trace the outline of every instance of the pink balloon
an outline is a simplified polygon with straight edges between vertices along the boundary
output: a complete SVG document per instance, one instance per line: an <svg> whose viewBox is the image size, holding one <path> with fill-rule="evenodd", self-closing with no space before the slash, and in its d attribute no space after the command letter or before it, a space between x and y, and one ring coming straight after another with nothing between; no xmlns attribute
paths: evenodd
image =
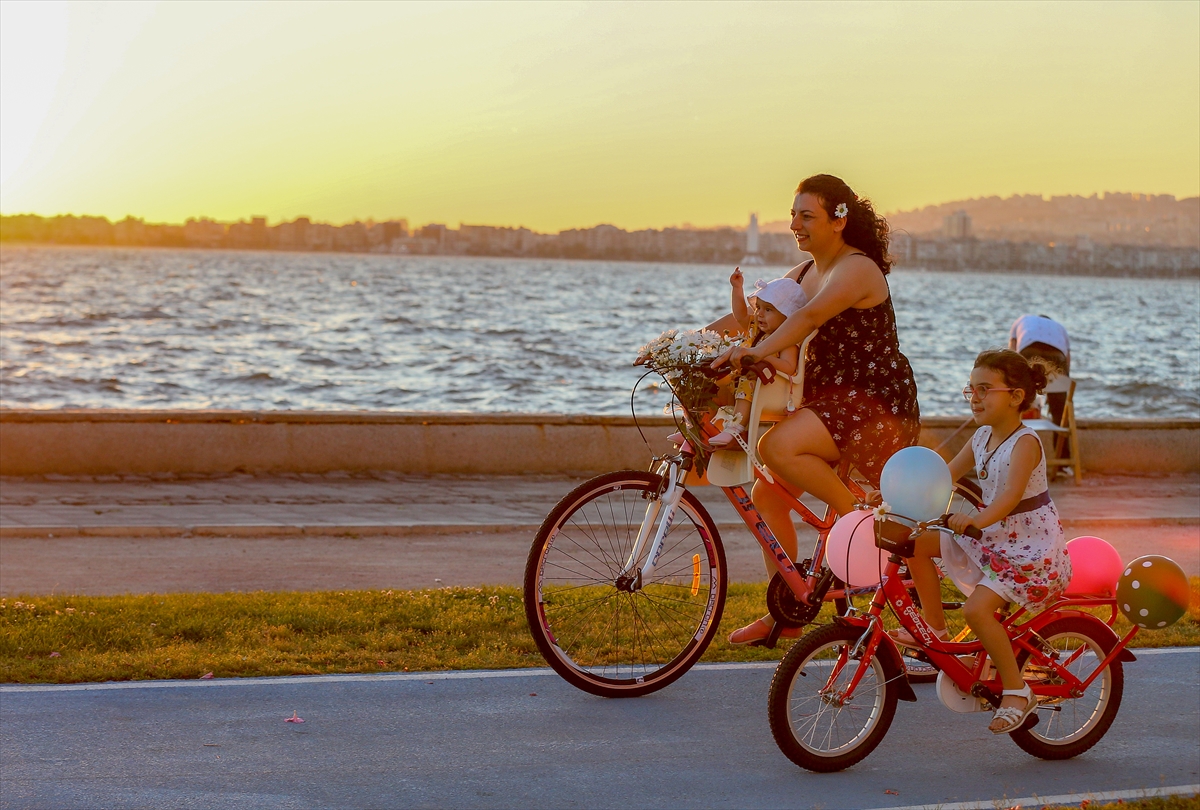
<svg viewBox="0 0 1200 810"><path fill-rule="evenodd" d="M829 567L838 578L852 587L862 587L879 584L881 571L886 567L886 553L875 546L873 515L872 511L855 511L841 517L831 529L827 539L826 557Z"/></svg>
<svg viewBox="0 0 1200 810"><path fill-rule="evenodd" d="M1066 548L1071 562L1072 577L1066 592L1067 596L1082 596L1086 595L1111 596L1115 594L1117 585L1124 568L1120 555L1114 547L1103 539L1093 536L1080 536L1068 542Z"/></svg>

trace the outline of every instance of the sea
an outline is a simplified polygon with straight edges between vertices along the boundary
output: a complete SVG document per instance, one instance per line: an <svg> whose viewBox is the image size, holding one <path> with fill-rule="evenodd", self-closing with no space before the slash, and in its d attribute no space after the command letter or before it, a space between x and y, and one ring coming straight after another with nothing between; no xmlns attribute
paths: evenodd
<svg viewBox="0 0 1200 810"><path fill-rule="evenodd" d="M729 266L683 264L460 257L20 246L0 248L0 408L329 410L605 414L659 414L670 399L666 388L631 364L639 347L666 329L700 327L729 310ZM923 415L969 416L961 394L978 351L1006 345L1009 326L1022 313L1044 314L1064 324L1070 334L1079 418L1200 417L1200 282L1195 280L1071 277L976 272L940 273L900 269L889 275L903 351L914 365ZM747 280L780 276L787 268L751 268Z"/></svg>

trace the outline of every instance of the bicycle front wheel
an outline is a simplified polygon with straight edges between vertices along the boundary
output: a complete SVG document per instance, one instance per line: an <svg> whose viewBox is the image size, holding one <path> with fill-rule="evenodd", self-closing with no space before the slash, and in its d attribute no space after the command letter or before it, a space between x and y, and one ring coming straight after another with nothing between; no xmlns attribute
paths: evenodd
<svg viewBox="0 0 1200 810"><path fill-rule="evenodd" d="M666 534L651 581L633 582L619 577L626 567L643 521L650 521L651 541L662 516L659 475L640 471L621 471L602 475L583 483L561 500L542 524L530 552L524 577L524 598L527 619L536 644L549 665L569 683L589 693L607 697L634 697L656 691L675 681L702 656L716 632L724 606L728 574L718 530L704 506L689 492L684 492ZM629 570L637 575L651 550L649 539Z"/></svg>
<svg viewBox="0 0 1200 810"><path fill-rule="evenodd" d="M1123 665L1115 659L1099 673L1086 690L1071 698L1039 698L1038 711L1039 722L1031 728L1023 728L1009 734L1014 742L1027 753L1045 759L1067 759L1085 752L1097 743L1109 729L1119 709L1123 691ZM1082 682L1092 676L1117 642L1111 631L1098 619L1090 617L1066 617L1049 622L1039 633L1057 653L1059 665ZM1027 684L1058 684L1062 681L1053 669L1037 665L1026 650L1017 657Z"/></svg>
<svg viewBox="0 0 1200 810"><path fill-rule="evenodd" d="M817 628L804 636L789 650L777 669L770 688L768 706L770 726L777 745L791 761L809 770L820 772L840 771L861 761L881 742L892 722L899 696L893 682L901 674L880 655L874 655L852 695L844 693L860 667L861 658L849 655L864 630L856 627L835 624Z"/></svg>

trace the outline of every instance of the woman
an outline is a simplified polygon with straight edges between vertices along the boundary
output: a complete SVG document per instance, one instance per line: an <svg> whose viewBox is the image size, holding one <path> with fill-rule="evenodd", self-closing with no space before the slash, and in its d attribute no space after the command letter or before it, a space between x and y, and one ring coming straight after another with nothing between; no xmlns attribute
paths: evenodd
<svg viewBox="0 0 1200 810"><path fill-rule="evenodd" d="M835 466L845 458L877 488L883 464L897 450L916 443L920 427L916 385L910 364L900 350L886 274L890 271L887 222L876 215L869 201L859 198L841 179L828 175L814 175L798 185L791 213L791 227L800 249L814 258L787 274L799 282L810 302L754 347L739 347L713 363L749 364L799 342L820 328L804 353L804 407L768 431L759 442L759 451L767 466L797 494L808 491L843 515L854 509L855 498L837 476ZM788 504L757 481L752 494L754 503L790 558L796 559L797 539ZM769 614L728 637L734 645L752 644L767 638L774 624ZM724 318L709 328L721 329Z"/></svg>

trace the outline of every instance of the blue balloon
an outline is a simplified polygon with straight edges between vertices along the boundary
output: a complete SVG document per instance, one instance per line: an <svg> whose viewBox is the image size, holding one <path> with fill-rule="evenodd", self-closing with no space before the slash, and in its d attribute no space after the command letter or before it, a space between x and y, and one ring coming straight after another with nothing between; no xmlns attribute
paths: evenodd
<svg viewBox="0 0 1200 810"><path fill-rule="evenodd" d="M892 513L918 521L928 521L941 516L947 508L953 491L953 483L948 466L939 454L929 448L918 446L911 446L898 451L886 462L881 475L880 490Z"/></svg>

